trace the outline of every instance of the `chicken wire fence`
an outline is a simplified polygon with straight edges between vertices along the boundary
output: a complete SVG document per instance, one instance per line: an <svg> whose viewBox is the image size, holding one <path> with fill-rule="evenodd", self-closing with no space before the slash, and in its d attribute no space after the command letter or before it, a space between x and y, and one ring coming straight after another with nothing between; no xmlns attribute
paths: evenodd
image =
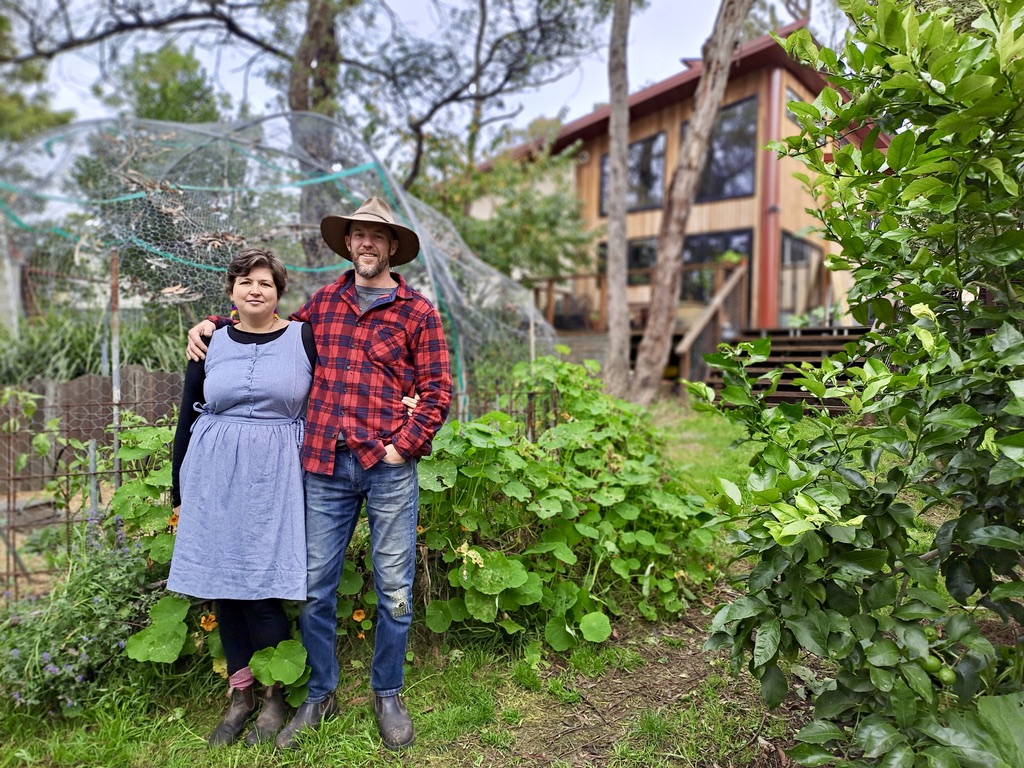
<svg viewBox="0 0 1024 768"><path fill-rule="evenodd" d="M130 119L86 121L67 126L20 145L0 161L0 250L7 273L7 320L46 314L59 317L117 317L153 325L176 323L179 329L208 314L228 314L223 271L233 255L245 247L261 247L276 253L289 269L289 287L281 302L283 311L294 311L320 286L334 279L351 264L330 251L320 236L319 222L325 215L351 212L371 194L387 199L398 219L420 234L421 256L396 270L440 309L451 351L456 388L461 392L493 388L514 362L552 351L555 333L534 307L531 292L476 258L447 219L403 190L365 144L339 123L313 113L286 113L228 125L189 125ZM110 321L96 323L96 335L113 336ZM18 322L7 322L16 334Z"/></svg>

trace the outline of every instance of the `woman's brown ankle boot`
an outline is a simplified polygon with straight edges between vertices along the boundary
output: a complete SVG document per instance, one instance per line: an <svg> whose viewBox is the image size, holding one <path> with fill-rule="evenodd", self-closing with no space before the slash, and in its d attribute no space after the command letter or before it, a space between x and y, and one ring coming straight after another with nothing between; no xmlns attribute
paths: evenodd
<svg viewBox="0 0 1024 768"><path fill-rule="evenodd" d="M264 742L273 741L277 733L281 730L286 718L286 704L284 699L282 687L278 685L266 687L260 712L245 739L245 745L252 746Z"/></svg>
<svg viewBox="0 0 1024 768"><path fill-rule="evenodd" d="M252 685L244 688L234 688L231 693L231 701L222 718L208 739L210 746L223 746L231 744L238 738L246 723L256 709L255 693Z"/></svg>

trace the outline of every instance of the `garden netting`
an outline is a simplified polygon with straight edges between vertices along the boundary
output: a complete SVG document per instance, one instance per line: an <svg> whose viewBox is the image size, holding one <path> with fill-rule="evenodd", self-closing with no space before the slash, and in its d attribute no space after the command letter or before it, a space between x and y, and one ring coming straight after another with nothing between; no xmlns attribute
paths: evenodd
<svg viewBox="0 0 1024 768"><path fill-rule="evenodd" d="M404 191L370 149L340 123L312 113L287 113L224 125L191 125L123 118L78 122L37 137L14 148L0 162L0 252L20 275L20 284L5 297L21 316L73 310L109 312L116 273L118 310L144 317L175 308L189 323L208 314L228 314L223 275L230 258L244 247L267 248L279 256L289 269L289 289L281 304L287 312L299 307L316 288L335 279L350 264L329 250L320 237L319 222L327 214L351 213L367 196L378 195L389 201L398 219L420 234L421 257L396 270L440 309L452 352L453 374L460 391L493 384L516 361L551 351L555 333L535 308L531 292L475 257L447 219Z"/></svg>

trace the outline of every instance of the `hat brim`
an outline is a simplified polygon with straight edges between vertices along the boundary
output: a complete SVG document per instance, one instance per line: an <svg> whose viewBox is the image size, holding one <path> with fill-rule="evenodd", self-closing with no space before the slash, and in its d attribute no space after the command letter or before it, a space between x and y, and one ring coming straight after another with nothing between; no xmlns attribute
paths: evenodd
<svg viewBox="0 0 1024 768"><path fill-rule="evenodd" d="M320 227L323 239L330 249L345 259L351 261L351 255L345 241L350 222L360 222L382 224L392 229L397 235L398 247L389 260L389 266L399 266L410 262L416 258L420 249L419 239L415 232L408 228L398 224L382 221L377 218L358 216L347 216L333 215L325 217L321 222Z"/></svg>

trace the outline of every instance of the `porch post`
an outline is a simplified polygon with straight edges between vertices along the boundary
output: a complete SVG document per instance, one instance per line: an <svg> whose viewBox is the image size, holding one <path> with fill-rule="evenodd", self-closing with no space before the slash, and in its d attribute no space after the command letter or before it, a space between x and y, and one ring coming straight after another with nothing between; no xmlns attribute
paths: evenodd
<svg viewBox="0 0 1024 768"><path fill-rule="evenodd" d="M780 242L781 238L780 217L779 161L770 150L765 150L763 166L761 195L762 205L758 235L758 257L754 277L754 288L757 304L756 324L758 328L769 328L778 326L778 295L780 275ZM769 73L769 84L766 108L765 133L760 142L762 146L779 138L782 106L782 69L777 67Z"/></svg>

